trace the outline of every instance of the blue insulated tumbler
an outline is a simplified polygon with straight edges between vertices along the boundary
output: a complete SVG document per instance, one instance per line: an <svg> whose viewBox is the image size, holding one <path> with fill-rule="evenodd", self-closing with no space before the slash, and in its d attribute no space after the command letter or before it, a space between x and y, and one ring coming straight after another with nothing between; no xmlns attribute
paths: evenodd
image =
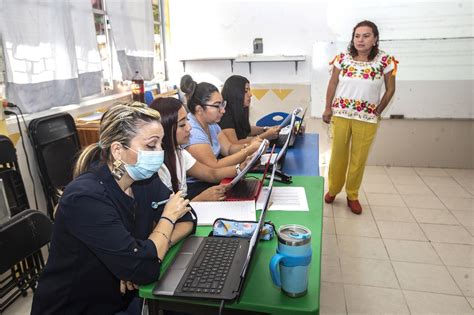
<svg viewBox="0 0 474 315"><path fill-rule="evenodd" d="M308 268L311 261L312 254L311 247L311 231L307 228L299 225L292 224L281 226L278 231L278 245L277 252L272 258L270 262L270 271L274 285L279 286L286 295L293 297L303 296L307 293L308 281Z"/></svg>

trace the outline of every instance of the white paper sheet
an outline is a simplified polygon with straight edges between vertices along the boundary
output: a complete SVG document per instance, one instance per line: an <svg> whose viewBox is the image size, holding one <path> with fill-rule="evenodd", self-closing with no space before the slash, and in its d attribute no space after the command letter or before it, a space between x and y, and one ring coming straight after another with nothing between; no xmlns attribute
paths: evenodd
<svg viewBox="0 0 474 315"><path fill-rule="evenodd" d="M270 201L270 206L269 210L301 211L309 211L306 195L304 187L273 187L272 194ZM268 187L263 187L256 204L256 209L260 210L263 206L263 202L265 198L268 193Z"/></svg>
<svg viewBox="0 0 474 315"><path fill-rule="evenodd" d="M197 225L212 225L217 218L223 218L246 221L256 221L255 203L252 199L248 201L233 201L211 202L192 202L190 203L197 215L198 221Z"/></svg>

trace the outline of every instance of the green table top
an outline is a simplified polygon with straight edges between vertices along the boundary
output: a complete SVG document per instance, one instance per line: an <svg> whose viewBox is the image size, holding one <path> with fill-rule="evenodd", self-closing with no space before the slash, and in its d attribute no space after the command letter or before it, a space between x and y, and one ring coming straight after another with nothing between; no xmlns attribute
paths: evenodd
<svg viewBox="0 0 474 315"><path fill-rule="evenodd" d="M321 248L324 178L317 176L293 176L293 187L304 187L310 211L268 211L266 218L274 223L276 228L285 224L298 224L308 227L312 233L312 240L311 245L313 255L309 270L309 277L308 292L305 296L297 298L291 298L282 293L280 289L273 284L269 270L269 263L277 247L277 237L269 241L260 241L246 276L244 287L239 301L226 304L225 308L241 309L274 314L319 314L320 283L321 261ZM189 299L160 297L160 299L182 303L188 303L219 306L217 302L211 302L203 300L193 300ZM157 299L152 293L155 283L140 287L139 293L142 298ZM168 267L181 244L178 244L171 248L163 262L162 273ZM211 226L199 226L195 235L202 236L207 236L211 230ZM275 186L286 186L283 184L275 182ZM261 215L259 210L257 216Z"/></svg>

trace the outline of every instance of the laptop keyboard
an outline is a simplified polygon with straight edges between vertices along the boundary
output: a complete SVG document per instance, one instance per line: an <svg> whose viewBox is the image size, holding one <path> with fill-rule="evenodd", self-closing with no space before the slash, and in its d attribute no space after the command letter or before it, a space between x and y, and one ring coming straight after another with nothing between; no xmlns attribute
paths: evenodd
<svg viewBox="0 0 474 315"><path fill-rule="evenodd" d="M184 292L190 292L216 294L221 294L226 279L239 244L239 240L230 238L207 238L200 254L194 265L183 284L181 290Z"/></svg>
<svg viewBox="0 0 474 315"><path fill-rule="evenodd" d="M258 186L260 182L259 180L252 180L246 179L240 181L233 187L228 191L226 192L226 196L227 198L236 199L251 199L255 197Z"/></svg>

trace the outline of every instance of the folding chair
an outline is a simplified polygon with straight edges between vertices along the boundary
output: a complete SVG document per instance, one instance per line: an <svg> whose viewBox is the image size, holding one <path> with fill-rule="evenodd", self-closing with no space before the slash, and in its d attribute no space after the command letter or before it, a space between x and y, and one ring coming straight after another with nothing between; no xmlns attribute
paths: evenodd
<svg viewBox="0 0 474 315"><path fill-rule="evenodd" d="M0 314L19 297L27 295L27 289L35 290L42 270L45 264L37 253L41 253L41 248L50 242L52 231L52 222L48 217L39 211L27 209L21 212L12 217L11 219L0 225L0 252L2 253L0 260L0 274L10 271L10 275L0 281Z"/></svg>
<svg viewBox="0 0 474 315"><path fill-rule="evenodd" d="M74 120L68 113L61 113L53 115L39 118L31 121L29 125L29 130L30 138L38 164L41 180L47 203L47 210L51 219L53 219L54 206L57 204L64 188L72 179L73 167L78 154L81 148L77 131Z"/></svg>

